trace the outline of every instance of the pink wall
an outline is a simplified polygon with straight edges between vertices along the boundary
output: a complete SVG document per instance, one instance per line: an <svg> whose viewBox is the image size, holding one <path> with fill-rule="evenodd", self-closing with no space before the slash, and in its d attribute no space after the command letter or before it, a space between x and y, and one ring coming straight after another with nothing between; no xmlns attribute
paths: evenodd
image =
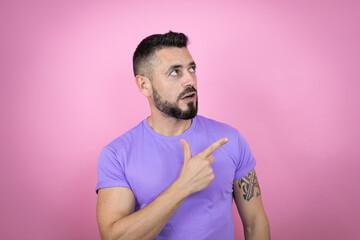
<svg viewBox="0 0 360 240"><path fill-rule="evenodd" d="M96 196L95 192L97 159L102 146L132 127L149 114L147 102L137 90L133 80L131 60L132 54L139 41L149 34L165 32L169 30L182 31L188 34L192 43L189 47L198 65L198 81L200 100L200 114L228 123L238 128L248 140L258 161L257 170L262 188L263 200L270 222L273 239L359 239L359 222L360 118L360 67L359 1L208 1L204 4L199 1L131 1L125 4L121 1L25 1L1 1L0 6L0 62L1 152L0 181L2 193L0 200L0 239L99 239L95 216ZM238 240L242 230L237 216L236 236Z"/></svg>

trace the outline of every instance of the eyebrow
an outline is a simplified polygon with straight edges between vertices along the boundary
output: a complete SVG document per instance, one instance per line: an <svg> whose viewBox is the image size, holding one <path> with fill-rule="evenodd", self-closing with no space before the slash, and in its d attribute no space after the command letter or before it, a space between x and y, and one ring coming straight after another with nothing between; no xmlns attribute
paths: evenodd
<svg viewBox="0 0 360 240"><path fill-rule="evenodd" d="M168 74L169 73L173 71L174 70L181 68L185 67L184 66L179 64L175 64L175 65L170 66L166 73ZM194 61L191 62L187 65L190 66L196 67L196 65Z"/></svg>

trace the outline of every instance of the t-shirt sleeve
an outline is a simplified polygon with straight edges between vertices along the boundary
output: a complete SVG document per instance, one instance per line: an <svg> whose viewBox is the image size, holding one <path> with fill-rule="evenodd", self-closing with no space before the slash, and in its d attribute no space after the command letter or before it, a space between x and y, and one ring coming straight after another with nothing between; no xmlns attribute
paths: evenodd
<svg viewBox="0 0 360 240"><path fill-rule="evenodd" d="M256 165L256 161L253 155L249 145L243 136L239 133L238 134L238 162L235 174L234 180L237 180L242 178L252 170L255 166Z"/></svg>
<svg viewBox="0 0 360 240"><path fill-rule="evenodd" d="M131 188L128 182L123 168L116 153L111 149L109 147L105 146L102 150L99 158L97 170L97 175L98 179L96 189L96 194L100 188L117 187L124 187Z"/></svg>

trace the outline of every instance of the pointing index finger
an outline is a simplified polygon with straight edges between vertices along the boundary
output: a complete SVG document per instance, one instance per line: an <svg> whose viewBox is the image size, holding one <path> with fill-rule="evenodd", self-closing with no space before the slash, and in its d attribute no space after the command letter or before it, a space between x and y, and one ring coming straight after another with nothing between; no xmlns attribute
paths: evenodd
<svg viewBox="0 0 360 240"><path fill-rule="evenodd" d="M210 155L220 147L226 143L228 142L228 138L223 138L218 140L212 144L202 152L205 156L206 157Z"/></svg>

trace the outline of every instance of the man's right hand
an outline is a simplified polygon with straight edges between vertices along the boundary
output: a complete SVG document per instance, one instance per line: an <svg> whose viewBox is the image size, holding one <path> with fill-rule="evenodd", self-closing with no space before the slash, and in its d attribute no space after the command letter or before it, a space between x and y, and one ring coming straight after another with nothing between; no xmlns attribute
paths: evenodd
<svg viewBox="0 0 360 240"><path fill-rule="evenodd" d="M206 188L213 181L214 177L213 170L211 166L215 159L211 154L224 144L228 142L228 138L222 138L212 144L202 152L193 157L192 156L189 144L184 138L180 140L183 148L184 156L184 163L178 179L177 179L181 184L184 188L189 190L188 194L190 195L196 192L198 192Z"/></svg>

